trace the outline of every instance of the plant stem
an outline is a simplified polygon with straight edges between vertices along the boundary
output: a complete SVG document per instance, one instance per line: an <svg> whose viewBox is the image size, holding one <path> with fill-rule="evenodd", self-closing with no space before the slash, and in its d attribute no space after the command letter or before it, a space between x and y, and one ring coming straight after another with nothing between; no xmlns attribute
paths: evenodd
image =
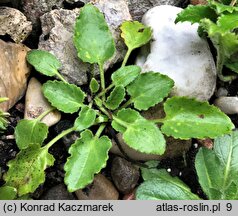
<svg viewBox="0 0 238 216"><path fill-rule="evenodd" d="M112 116L105 108L101 107L98 108L110 119L112 118Z"/></svg>
<svg viewBox="0 0 238 216"><path fill-rule="evenodd" d="M165 121L165 117L164 119L152 119L148 121L150 121L154 123L163 123Z"/></svg>
<svg viewBox="0 0 238 216"><path fill-rule="evenodd" d="M129 123L127 123L125 122L113 115L112 118L113 116L113 121L114 119L117 123L126 128L128 127Z"/></svg>
<svg viewBox="0 0 238 216"><path fill-rule="evenodd" d="M65 130L59 134L46 145L42 148L44 148L48 149L59 140L63 137L72 132L77 128L74 127L72 127L70 128L66 130Z"/></svg>
<svg viewBox="0 0 238 216"><path fill-rule="evenodd" d="M232 0L230 4L230 6L234 6L237 2L237 0Z"/></svg>
<svg viewBox="0 0 238 216"><path fill-rule="evenodd" d="M56 74L60 80L64 82L64 83L68 83L60 73L56 70Z"/></svg>
<svg viewBox="0 0 238 216"><path fill-rule="evenodd" d="M104 75L103 64L100 63L99 65L100 75L101 84L101 88L104 93L105 90L105 80ZM105 95L105 94L101 96L103 96L102 100L105 101Z"/></svg>
<svg viewBox="0 0 238 216"><path fill-rule="evenodd" d="M101 124L97 131L95 135L98 139L106 126L106 124L102 124L102 126Z"/></svg>
<svg viewBox="0 0 238 216"><path fill-rule="evenodd" d="M222 72L224 63L224 59L225 59L224 55L222 51L222 45L220 44L217 49L217 60L216 64L217 74L220 80L224 81L222 82L227 82L231 81L237 77L235 76L223 76Z"/></svg>
<svg viewBox="0 0 238 216"><path fill-rule="evenodd" d="M104 95L111 89L115 86L114 85L113 83L111 84L97 95L96 97L100 97Z"/></svg>
<svg viewBox="0 0 238 216"><path fill-rule="evenodd" d="M131 49L128 49L123 61L121 67L124 67L125 66L132 51Z"/></svg>
<svg viewBox="0 0 238 216"><path fill-rule="evenodd" d="M50 108L52 109L47 110L41 114L35 119L39 121L40 121L47 115L54 110L56 109L54 108Z"/></svg>
<svg viewBox="0 0 238 216"><path fill-rule="evenodd" d="M121 108L126 108L127 107L133 103L133 101L134 100L130 99L119 108L123 109Z"/></svg>

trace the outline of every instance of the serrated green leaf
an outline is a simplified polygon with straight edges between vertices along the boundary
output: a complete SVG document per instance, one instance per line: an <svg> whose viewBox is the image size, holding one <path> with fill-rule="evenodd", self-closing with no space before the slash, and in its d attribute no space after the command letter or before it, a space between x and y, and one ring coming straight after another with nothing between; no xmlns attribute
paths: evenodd
<svg viewBox="0 0 238 216"><path fill-rule="evenodd" d="M121 35L121 36L124 40L126 45L127 45L128 49L132 51L133 50L142 46L143 45L147 44L150 40L152 36L152 31L150 27L147 27L141 23L137 21L127 21L123 22L120 28L122 32Z"/></svg>
<svg viewBox="0 0 238 216"><path fill-rule="evenodd" d="M201 148L196 156L195 165L197 173L199 178L199 182L203 190L207 195L211 199L223 199L227 200L234 199L238 199L238 163L238 157L237 159L238 151L238 131L233 131L230 135L226 135L215 139L214 146L214 150L210 150L203 148Z"/></svg>
<svg viewBox="0 0 238 216"><path fill-rule="evenodd" d="M161 132L157 126L153 123L143 118L137 111L130 109L121 109L117 114L117 116L113 116L112 127L116 130L123 133L122 137L126 143L128 145L132 148L140 152L150 154L155 154L162 155L165 150L165 140Z"/></svg>
<svg viewBox="0 0 238 216"><path fill-rule="evenodd" d="M118 108L121 103L124 99L125 95L125 90L123 86L116 86L110 94L105 103L105 106L109 109L114 110Z"/></svg>
<svg viewBox="0 0 238 216"><path fill-rule="evenodd" d="M232 14L221 15L218 19L217 24L220 28L220 31L224 33L228 31L229 32L230 32L237 28L238 26L238 14L236 13Z"/></svg>
<svg viewBox="0 0 238 216"><path fill-rule="evenodd" d="M131 65L130 66L126 66L122 67L113 73L111 77L114 85L116 86L120 86L126 87L128 85L137 78L141 71L141 68L139 66Z"/></svg>
<svg viewBox="0 0 238 216"><path fill-rule="evenodd" d="M94 78L92 78L90 82L90 91L93 93L97 93L100 87L100 86L96 79Z"/></svg>
<svg viewBox="0 0 238 216"><path fill-rule="evenodd" d="M195 138L199 138L201 139L209 137L210 138L214 138L221 135L230 133L234 126L231 121L229 117L227 116L216 107L205 102L198 101L184 97L174 97L167 100L164 104L164 110L166 114L166 117L161 128L162 132L168 136L172 136L175 138L186 139Z"/></svg>
<svg viewBox="0 0 238 216"><path fill-rule="evenodd" d="M25 195L25 194L34 192L40 184L45 181L45 175L44 171L48 166L52 166L54 162L54 157L48 153L47 148L41 148L39 144L28 145L30 146L26 149L24 149L18 153L15 159L8 162L9 169L4 178L5 182L6 180L6 185L16 188L19 196Z"/></svg>
<svg viewBox="0 0 238 216"><path fill-rule="evenodd" d="M61 64L57 58L52 54L46 51L40 50L32 50L27 53L27 61L39 72L47 76L51 76L50 77L54 76L58 74L58 69L60 69L62 65Z"/></svg>
<svg viewBox="0 0 238 216"><path fill-rule="evenodd" d="M133 82L128 86L127 87L127 91L130 96L135 108L139 110L146 110L151 107L162 101L168 95L174 84L174 81L167 76L159 73L152 72L148 72L146 73L140 74L134 82Z"/></svg>
<svg viewBox="0 0 238 216"><path fill-rule="evenodd" d="M64 169L66 171L65 178L65 182L67 186L69 191L72 192L83 188L93 181L94 175L100 172L100 170L106 166L106 162L108 159L108 152L112 145L110 140L107 136L103 136L99 138L93 135L90 130L86 130L81 133L81 137L70 147L69 152L71 155L67 160Z"/></svg>
<svg viewBox="0 0 238 216"><path fill-rule="evenodd" d="M154 173L153 172L154 178L149 179L143 183L139 186L136 192L136 199L139 200L198 200L200 199L197 195L193 194L188 186L182 182L179 178L175 177L171 177L166 171L167 170L158 170L156 171L158 172Z"/></svg>
<svg viewBox="0 0 238 216"><path fill-rule="evenodd" d="M201 22L201 26L207 31L209 37L218 51L227 58L230 58L231 55L238 51L238 37L235 33L227 32L222 31L222 28L211 21L207 19L203 19Z"/></svg>
<svg viewBox="0 0 238 216"><path fill-rule="evenodd" d="M82 88L75 86L77 85L65 83L61 81L47 81L43 86L43 91L44 95L48 100L51 104L59 110L65 113L72 113L76 112L80 109L79 108L83 106L83 102L85 97L85 93L80 89Z"/></svg>
<svg viewBox="0 0 238 216"><path fill-rule="evenodd" d="M26 148L30 145L28 144L32 144L36 143L42 145L43 142L46 138L48 134L48 126L45 124L36 119L34 120L30 120L22 119L24 120L20 120L15 129L15 133L16 143L19 149L21 150Z"/></svg>
<svg viewBox="0 0 238 216"><path fill-rule="evenodd" d="M94 124L96 117L96 111L94 109L87 107L89 106L83 106L79 114L79 116L75 121L74 126L74 128L75 126L77 131L81 131L88 128Z"/></svg>
<svg viewBox="0 0 238 216"><path fill-rule="evenodd" d="M210 6L204 5L199 5L193 6L195 5L189 5L188 7L183 10L178 14L176 18L175 23L188 21L192 23L192 24L197 23L199 23L202 19L207 18L215 22L217 18L217 15L215 11Z"/></svg>
<svg viewBox="0 0 238 216"><path fill-rule="evenodd" d="M79 58L86 62L93 64L93 63L97 63L101 65L112 57L115 51L115 44L111 33L106 22L102 13L94 6L90 4L86 4L80 11L80 14L76 21L74 36L74 44L78 52Z"/></svg>
<svg viewBox="0 0 238 216"><path fill-rule="evenodd" d="M210 4L209 5L216 10L217 14L221 14L225 12L233 13L234 12L238 11L238 7L227 5L223 4L225 3L220 3L213 0L214 1L209 1Z"/></svg>
<svg viewBox="0 0 238 216"><path fill-rule="evenodd" d="M0 188L0 200L12 200L16 197L17 193L17 190L13 187L7 186L3 186L1 187Z"/></svg>

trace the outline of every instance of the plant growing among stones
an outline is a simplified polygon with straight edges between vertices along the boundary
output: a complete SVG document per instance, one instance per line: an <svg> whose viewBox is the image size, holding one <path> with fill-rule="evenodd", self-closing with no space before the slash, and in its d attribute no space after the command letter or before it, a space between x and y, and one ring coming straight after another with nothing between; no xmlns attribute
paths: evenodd
<svg viewBox="0 0 238 216"><path fill-rule="evenodd" d="M43 94L55 108L65 113L78 113L78 117L75 119L73 127L66 130L59 134L47 144L43 143L48 133L48 127L39 121L52 110L47 111L34 120L21 120L15 129L16 143L20 150L15 159L8 162L9 171L4 175L5 184L0 191L6 195L8 190L20 196L34 192L38 186L45 181L45 169L54 164L54 158L48 151L50 147L64 136L74 131L80 132L80 137L69 149L69 156L64 167L65 173L65 182L70 193L83 188L93 181L94 175L107 165L108 152L112 145L111 140L108 135L102 135L105 127L111 127L116 131L122 133L123 139L131 148L144 153L161 155L165 152L166 144L163 134L181 139L216 137L220 135L230 133L234 126L228 117L217 108L206 103L183 97L173 97L163 101L169 95L174 83L169 77L153 71L142 73L140 67L126 64L131 51L149 42L151 38L151 29L136 21L127 21L121 25L122 37L129 48L121 67L111 75L111 83L106 87L103 68L105 62L111 58L115 51L115 45L111 34L102 13L94 6L87 4L82 8L75 27L74 42L79 57L82 61L94 64L98 64L100 72L100 83L93 77L89 83L90 97L86 97L86 93L79 87L66 81L59 73L61 63L50 53L39 50L33 50L29 52L27 58L28 62L34 66L36 70L45 75L51 77L56 76L60 80L49 80L43 86ZM164 109L166 115L165 119L148 120L141 116L139 111L147 109L164 101ZM158 128L157 123L162 127Z"/></svg>
<svg viewBox="0 0 238 216"><path fill-rule="evenodd" d="M225 76L222 74L223 66L225 66L235 73L238 73L238 63L237 59L238 49L238 36L237 32L238 22L237 23L238 15L238 9L236 0L224 0L218 1L212 0L208 0L208 5L198 5L194 6L190 5L186 9L179 13L175 21L176 23L179 22L189 21L193 24L195 23L199 23L199 28L198 30L201 36L207 36L212 42L217 52L217 60L216 64L218 76L222 81L229 81L237 77L236 75Z"/></svg>

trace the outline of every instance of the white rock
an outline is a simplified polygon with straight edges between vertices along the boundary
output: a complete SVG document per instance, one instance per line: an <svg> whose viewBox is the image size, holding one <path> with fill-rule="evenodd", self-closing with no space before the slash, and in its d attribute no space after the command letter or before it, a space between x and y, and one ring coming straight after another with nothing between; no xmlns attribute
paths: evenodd
<svg viewBox="0 0 238 216"><path fill-rule="evenodd" d="M222 111L227 114L238 114L238 97L219 97L221 98L217 98L214 102L214 105L221 109L221 111Z"/></svg>
<svg viewBox="0 0 238 216"><path fill-rule="evenodd" d="M200 100L208 100L213 95L216 84L216 73L215 64L207 42L207 41L199 37L197 33L198 24L191 25L189 22L174 24L177 15L182 9L174 6L164 5L155 7L148 11L143 17L142 22L146 25L151 27L153 31L153 39L150 46L150 53L145 51L141 56L137 57L136 64L142 66L143 71L153 71L162 73L167 75L175 81L175 86L171 94L171 95L195 97Z"/></svg>
<svg viewBox="0 0 238 216"><path fill-rule="evenodd" d="M42 92L42 86L40 82L36 79L33 77L29 82L26 94L25 109L24 118L27 119L34 119L44 112L52 108L52 107L49 103L45 98ZM51 126L57 123L61 118L61 113L56 110L54 110L44 117L41 121L46 124L46 125Z"/></svg>

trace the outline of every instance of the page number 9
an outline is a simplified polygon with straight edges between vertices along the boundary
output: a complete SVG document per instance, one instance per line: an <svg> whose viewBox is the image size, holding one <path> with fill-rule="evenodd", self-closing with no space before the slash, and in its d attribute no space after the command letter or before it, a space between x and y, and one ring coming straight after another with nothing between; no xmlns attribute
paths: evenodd
<svg viewBox="0 0 238 216"><path fill-rule="evenodd" d="M231 203L227 203L226 205L226 209L227 211L231 211L232 209L232 204Z"/></svg>

